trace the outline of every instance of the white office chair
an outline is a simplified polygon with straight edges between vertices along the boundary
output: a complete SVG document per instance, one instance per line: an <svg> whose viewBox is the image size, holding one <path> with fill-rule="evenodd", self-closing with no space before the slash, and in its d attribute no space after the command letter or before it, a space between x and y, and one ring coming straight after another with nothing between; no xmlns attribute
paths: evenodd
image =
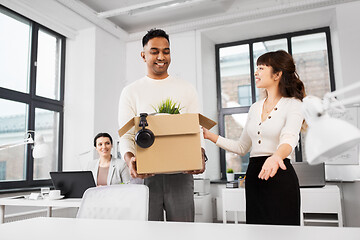
<svg viewBox="0 0 360 240"><path fill-rule="evenodd" d="M340 227L344 227L342 211L341 194L339 187L332 185L327 185L322 188L301 188L301 226L314 224L321 225L337 224ZM336 215L336 219L330 218L330 219L323 216L320 214L327 214ZM315 217L307 219L305 216L307 214L314 214Z"/></svg>
<svg viewBox="0 0 360 240"><path fill-rule="evenodd" d="M222 192L223 223L226 224L227 222L227 212L234 212L234 220L235 224L238 224L238 215L239 213L243 214L242 221L240 222L244 222L246 221L245 217L246 205L245 192L245 188L239 188L229 189L225 188Z"/></svg>
<svg viewBox="0 0 360 240"><path fill-rule="evenodd" d="M103 186L91 188L85 191L79 210L77 214L77 218L86 218L109 219L138 220L143 220L147 221L148 219L149 191L147 186L135 184L121 184L119 185Z"/></svg>

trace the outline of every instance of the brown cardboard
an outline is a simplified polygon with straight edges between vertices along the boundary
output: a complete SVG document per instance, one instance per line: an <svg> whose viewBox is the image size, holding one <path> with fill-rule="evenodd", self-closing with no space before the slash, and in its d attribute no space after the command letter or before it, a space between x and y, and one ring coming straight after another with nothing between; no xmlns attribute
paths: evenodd
<svg viewBox="0 0 360 240"><path fill-rule="evenodd" d="M155 136L154 144L148 148L142 148L135 144L136 148L136 153L137 171L139 174L150 173L169 173L196 170L200 170L202 167L202 159L200 135L200 125L210 130L217 123L200 114L190 113L184 113L186 114L162 115L150 115L146 117L148 124L147 129L151 130ZM118 132L120 137L135 126L135 135L141 128L139 125L140 117L134 117L121 128Z"/></svg>

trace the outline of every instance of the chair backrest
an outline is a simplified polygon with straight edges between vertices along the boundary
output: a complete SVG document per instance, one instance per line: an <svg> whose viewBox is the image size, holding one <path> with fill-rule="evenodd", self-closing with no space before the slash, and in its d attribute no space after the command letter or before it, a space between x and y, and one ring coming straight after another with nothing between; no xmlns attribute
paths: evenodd
<svg viewBox="0 0 360 240"><path fill-rule="evenodd" d="M121 184L119 185L103 186L91 188L85 191L79 210L77 214L77 218L86 218L109 219L136 220L148 220L149 192L148 187L144 185L134 184Z"/></svg>
<svg viewBox="0 0 360 240"><path fill-rule="evenodd" d="M235 223L238 223L238 212L242 213L244 218L243 220L245 221L246 202L245 193L245 188L237 188L227 189L227 188L222 190L222 200L223 206L222 204L223 210L223 223L227 223L227 212L234 212L234 215Z"/></svg>

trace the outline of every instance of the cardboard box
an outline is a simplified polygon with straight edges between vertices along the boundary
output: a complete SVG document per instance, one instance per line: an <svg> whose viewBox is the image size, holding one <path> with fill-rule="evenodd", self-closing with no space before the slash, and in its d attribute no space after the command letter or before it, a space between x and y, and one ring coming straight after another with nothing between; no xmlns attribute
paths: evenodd
<svg viewBox="0 0 360 240"><path fill-rule="evenodd" d="M137 173L141 174L148 173L170 173L196 170L200 170L202 167L202 158L200 134L200 125L210 130L217 123L199 114L187 113L185 114L163 115L150 115L146 117L148 124L147 129L151 130L155 136L155 140L152 146L148 148L141 148L135 142L136 150ZM134 117L121 128L118 132L120 137L130 130L131 128L135 126L135 134L142 128L139 127L140 117Z"/></svg>

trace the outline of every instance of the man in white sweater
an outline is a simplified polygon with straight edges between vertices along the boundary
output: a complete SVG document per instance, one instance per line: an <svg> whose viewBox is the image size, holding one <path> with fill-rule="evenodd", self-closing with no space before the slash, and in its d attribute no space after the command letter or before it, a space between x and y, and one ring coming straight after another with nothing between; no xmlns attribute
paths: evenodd
<svg viewBox="0 0 360 240"><path fill-rule="evenodd" d="M199 113L199 108L198 97L195 89L190 83L176 78L169 75L167 71L171 61L169 37L163 30L157 29L152 29L142 38L143 49L141 56L147 66L147 76L140 79L125 87L121 94L119 102L119 126L121 127L132 118L142 113L150 113L154 112L153 107L158 105L165 100L169 98L180 105L181 113ZM120 138L120 149L121 153L129 167L131 176L134 178L144 179L144 183L149 187L149 221L164 221L164 210L166 211L166 221L177 221L190 222L194 221L193 174L198 174L204 172L205 168L205 162L203 156L203 166L202 170L175 174L158 174L154 175L138 174L136 170L135 141L135 136L134 127Z"/></svg>

